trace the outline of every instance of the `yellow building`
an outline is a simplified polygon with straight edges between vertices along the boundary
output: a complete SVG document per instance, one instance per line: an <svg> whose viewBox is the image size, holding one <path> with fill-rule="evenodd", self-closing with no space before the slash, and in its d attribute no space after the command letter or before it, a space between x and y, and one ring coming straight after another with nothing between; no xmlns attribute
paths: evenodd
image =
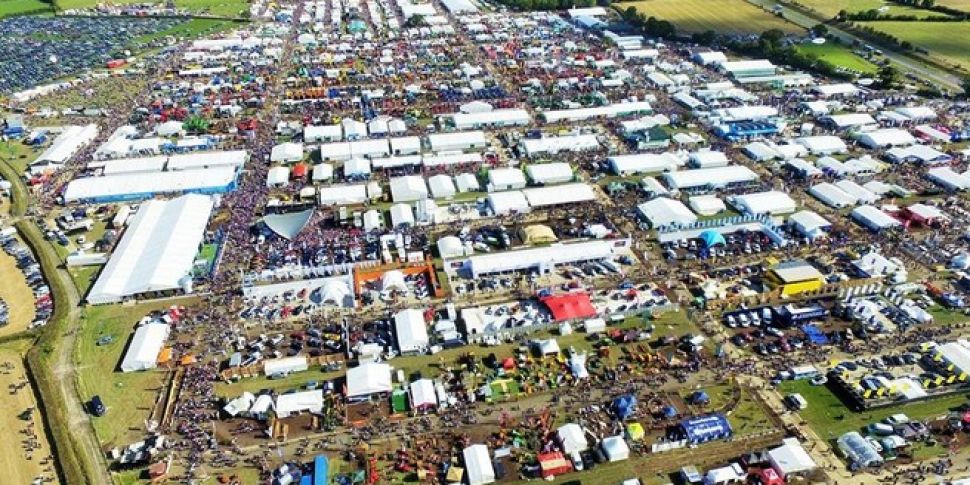
<svg viewBox="0 0 970 485"><path fill-rule="evenodd" d="M825 281L824 276L820 271L805 261L799 260L792 260L777 264L770 268L767 275L767 280L772 287L780 289L783 296L791 296L806 292L817 290L822 287Z"/></svg>

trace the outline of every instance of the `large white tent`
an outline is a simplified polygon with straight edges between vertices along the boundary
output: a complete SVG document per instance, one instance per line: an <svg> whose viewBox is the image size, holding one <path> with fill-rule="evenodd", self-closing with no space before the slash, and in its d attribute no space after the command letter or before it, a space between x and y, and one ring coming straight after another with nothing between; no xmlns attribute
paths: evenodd
<svg viewBox="0 0 970 485"><path fill-rule="evenodd" d="M487 446L483 444L475 444L468 447L463 450L463 455L468 485L482 485L496 482L496 477L494 469L489 456L489 452Z"/></svg>
<svg viewBox="0 0 970 485"><path fill-rule="evenodd" d="M585 451L589 446L584 432L581 426L575 423L568 423L557 429L557 437L565 453L568 454Z"/></svg>
<svg viewBox="0 0 970 485"><path fill-rule="evenodd" d="M277 398L275 406L277 417L284 418L303 412L318 413L322 412L324 402L322 389L318 389L284 394L280 394Z"/></svg>
<svg viewBox="0 0 970 485"><path fill-rule="evenodd" d="M155 322L141 325L135 332L131 342L120 366L121 372L130 372L150 369L156 367L158 356L170 331L169 324Z"/></svg>
<svg viewBox="0 0 970 485"><path fill-rule="evenodd" d="M391 378L391 369L389 365L382 363L368 362L357 367L349 369L346 374L347 384L347 399L365 399L374 394L385 393L392 391Z"/></svg>
<svg viewBox="0 0 970 485"><path fill-rule="evenodd" d="M98 304L117 302L128 296L155 291L162 291L185 287L183 279L189 276L214 204L211 197L197 194L190 194L169 201L151 200L143 203L132 219L120 242L86 298L89 303Z"/></svg>
<svg viewBox="0 0 970 485"><path fill-rule="evenodd" d="M409 353L419 352L424 349L429 345L429 338L426 323L423 315L421 311L414 309L404 309L395 314L394 318L396 335L399 349L402 354Z"/></svg>
<svg viewBox="0 0 970 485"><path fill-rule="evenodd" d="M681 201L673 199L660 197L641 204L637 208L640 215L650 223L651 227L656 228L676 224L682 226L688 226L696 223L698 219L696 215L687 208Z"/></svg>
<svg viewBox="0 0 970 485"><path fill-rule="evenodd" d="M434 383L431 379L424 378L413 382L409 386L409 390L412 408L417 409L432 407L437 406L438 402L436 393Z"/></svg>

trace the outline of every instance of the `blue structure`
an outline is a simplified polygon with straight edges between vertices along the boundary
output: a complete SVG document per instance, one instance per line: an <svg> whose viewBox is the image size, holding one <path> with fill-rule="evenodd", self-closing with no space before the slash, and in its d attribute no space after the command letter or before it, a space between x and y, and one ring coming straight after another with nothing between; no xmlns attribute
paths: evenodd
<svg viewBox="0 0 970 485"><path fill-rule="evenodd" d="M319 455L314 458L313 481L313 485L329 485L329 463L328 458L324 455Z"/></svg>
<svg viewBox="0 0 970 485"><path fill-rule="evenodd" d="M830 343L830 339L816 326L809 324L801 325L801 329L810 343L817 345L827 345Z"/></svg>
<svg viewBox="0 0 970 485"><path fill-rule="evenodd" d="M697 444L719 439L724 439L730 437L733 433L730 423L723 414L718 413L688 419L680 423L680 430L685 439L692 444Z"/></svg>
<svg viewBox="0 0 970 485"><path fill-rule="evenodd" d="M678 413L675 407L668 405L663 408L663 416L666 418L672 418L677 417Z"/></svg>
<svg viewBox="0 0 970 485"><path fill-rule="evenodd" d="M771 123L759 122L736 122L718 126L715 131L718 136L730 141L735 141L758 136L771 135L778 134L780 131L777 125Z"/></svg>
<svg viewBox="0 0 970 485"><path fill-rule="evenodd" d="M695 405L699 405L708 404L710 401L709 395L704 390L700 390L691 394L689 398L690 403Z"/></svg>
<svg viewBox="0 0 970 485"><path fill-rule="evenodd" d="M619 397L613 402L614 411L620 420L625 420L632 416L636 405L636 398L632 395L627 394Z"/></svg>
<svg viewBox="0 0 970 485"><path fill-rule="evenodd" d="M702 232L698 237L703 241L705 248L709 248L713 247L717 245L726 245L726 241L724 237L721 233L713 229L709 229Z"/></svg>

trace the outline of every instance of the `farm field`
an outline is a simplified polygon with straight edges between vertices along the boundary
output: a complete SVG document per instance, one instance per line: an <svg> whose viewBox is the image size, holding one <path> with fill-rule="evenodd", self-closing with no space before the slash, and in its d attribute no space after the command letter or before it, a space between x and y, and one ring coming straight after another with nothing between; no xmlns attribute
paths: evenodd
<svg viewBox="0 0 970 485"><path fill-rule="evenodd" d="M859 22L858 24L872 27L894 35L902 41L908 41L914 45L928 50L933 57L947 60L958 65L964 69L970 69L970 22L950 22L946 23L924 22Z"/></svg>
<svg viewBox="0 0 970 485"><path fill-rule="evenodd" d="M51 5L37 0L0 0L0 18L30 13L41 13L44 11L51 11Z"/></svg>
<svg viewBox="0 0 970 485"><path fill-rule="evenodd" d="M771 29L777 29L790 33L798 33L805 32L801 28L754 6L743 0L643 0L615 4L620 10L632 6L645 15L672 22L678 30L686 32L703 32L712 30L720 34L758 34Z"/></svg>
<svg viewBox="0 0 970 485"><path fill-rule="evenodd" d="M168 29L151 34L137 37L133 40L134 47L138 48L143 44L167 37L190 38L196 38L216 33L220 31L229 29L234 24L232 21L220 19L212 19L194 18Z"/></svg>
<svg viewBox="0 0 970 485"><path fill-rule="evenodd" d="M877 66L869 61L853 53L851 49L842 45L829 42L821 45L808 43L799 45L798 50L803 53L816 55L820 59L824 60L836 66L863 73L873 73L879 70Z"/></svg>
<svg viewBox="0 0 970 485"><path fill-rule="evenodd" d="M963 11L970 12L970 0L937 0L936 3L937 5L944 6L956 9Z"/></svg>
<svg viewBox="0 0 970 485"><path fill-rule="evenodd" d="M850 13L854 13L886 7L885 14L890 15L912 15L920 17L935 16L945 16L944 14L927 10L904 6L881 0L801 0L800 3L816 10L824 15L833 17L837 15L839 11L844 10ZM970 3L965 0L954 0L958 3ZM943 5L946 2L938 2Z"/></svg>
<svg viewBox="0 0 970 485"><path fill-rule="evenodd" d="M101 443L113 446L124 445L142 438L144 433L144 422L149 416L161 389L167 382L167 373L163 370L151 370L143 372L122 373L117 369L128 346L136 321L153 311L163 309L181 302L170 300L134 305L113 305L88 307L83 311L75 358L79 365L79 386L81 397L85 400L99 394L107 407L107 415L91 420ZM98 345L98 339L104 336L113 336L113 341L105 345Z"/></svg>
<svg viewBox="0 0 970 485"><path fill-rule="evenodd" d="M53 476L53 464L43 464L52 452L43 429L41 415L33 392L30 385L22 386L25 381L25 371L23 363L23 356L30 344L28 340L22 339L5 343L0 348L0 385L5 391L0 396L0 425L6 430L8 437L0 442L0 466L4 471L4 483L19 484L31 483L41 475ZM24 442L27 437L22 431L28 429L32 429L37 447L28 460ZM17 390L10 392L15 386Z"/></svg>
<svg viewBox="0 0 970 485"><path fill-rule="evenodd" d="M9 311L9 317L8 324L0 327L0 336L10 335L25 330L34 317L35 313L33 294L25 279L23 273L16 267L16 260L5 252L0 251L0 281L4 281L0 288L0 298L7 304Z"/></svg>
<svg viewBox="0 0 970 485"><path fill-rule="evenodd" d="M248 2L245 0L175 0L176 7L188 10L195 13L206 13L219 16L230 16L234 17L239 16L240 12L248 9ZM91 8L101 2L94 0L63 0L59 2L59 7L63 10L72 9ZM120 5L122 4L147 3L136 0L119 0L112 3Z"/></svg>

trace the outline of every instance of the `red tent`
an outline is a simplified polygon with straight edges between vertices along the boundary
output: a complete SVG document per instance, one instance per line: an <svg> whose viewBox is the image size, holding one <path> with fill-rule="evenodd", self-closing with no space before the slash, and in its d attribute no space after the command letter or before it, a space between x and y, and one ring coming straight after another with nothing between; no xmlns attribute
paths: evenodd
<svg viewBox="0 0 970 485"><path fill-rule="evenodd" d="M784 485L785 483L775 469L771 468L765 468L760 470L756 473L758 477L763 485Z"/></svg>
<svg viewBox="0 0 970 485"><path fill-rule="evenodd" d="M596 309L591 305L589 294L582 292L575 292L558 295L552 295L543 297L539 300L548 307L556 321L568 320L593 317L597 314Z"/></svg>
<svg viewBox="0 0 970 485"><path fill-rule="evenodd" d="M503 362L502 365L504 370L508 371L513 370L516 368L516 364L515 360L511 357L507 357Z"/></svg>
<svg viewBox="0 0 970 485"><path fill-rule="evenodd" d="M558 475L561 475L572 471L572 465L570 461L566 459L562 453L557 451L538 455L538 459L541 471L541 475L544 479Z"/></svg>
<svg viewBox="0 0 970 485"><path fill-rule="evenodd" d="M307 173L308 173L308 169L307 165L301 163L294 166L293 171L292 169L292 174L294 178L301 178L306 177Z"/></svg>

